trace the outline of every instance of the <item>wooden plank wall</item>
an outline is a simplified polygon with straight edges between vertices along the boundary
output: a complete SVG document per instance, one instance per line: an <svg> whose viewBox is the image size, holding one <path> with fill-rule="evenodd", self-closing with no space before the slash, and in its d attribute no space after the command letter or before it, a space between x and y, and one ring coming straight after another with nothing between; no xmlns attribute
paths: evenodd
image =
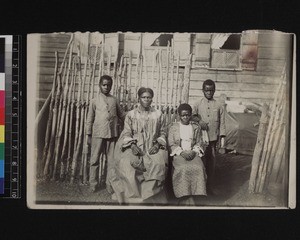
<svg viewBox="0 0 300 240"><path fill-rule="evenodd" d="M197 56L193 58L193 66L190 77L190 96L189 103L193 104L197 100L203 96L202 90L202 83L207 79L213 79L216 83L216 90L215 97L218 98L222 94L227 94L228 100L259 103L267 102L271 102L274 97L274 93L280 79L285 60L289 51L287 51L288 43L287 39L290 35L286 35L267 31L259 34L257 48L258 53L256 70L252 71L248 70L236 71L212 70L205 67L199 67L199 60L202 65L209 65L209 55L210 33L191 34L191 52L194 54L198 52ZM39 108L40 108L49 94L52 87L54 67L55 63L54 54L55 49L59 52L61 62L68 42L70 38L70 34L45 34L41 36L40 63L39 61L40 73L39 80L40 86L38 94ZM124 47L124 34L121 33L119 39L120 39L119 50L119 57L125 52ZM151 79L152 67L148 66L147 73L149 86L152 87ZM181 66L180 70L179 83L180 83L184 70ZM163 83L163 99L165 99L164 95L167 83ZM143 83L140 85L145 85L145 72L143 72ZM133 71L132 76L132 83L136 77ZM171 83L169 79L168 86L168 90L170 90ZM197 60L198 66L195 63Z"/></svg>
<svg viewBox="0 0 300 240"><path fill-rule="evenodd" d="M39 109L41 108L49 94L52 88L54 74L55 60L55 51L58 51L59 61L59 67L63 59L67 45L70 39L70 34L42 34L40 40L39 62L37 64L40 71L38 79L37 96L37 105Z"/></svg>
<svg viewBox="0 0 300 240"><path fill-rule="evenodd" d="M266 31L258 35L258 47L257 65L255 71L246 70L240 71L232 71L210 70L203 68L194 68L191 73L190 96L190 102L191 104L204 95L201 90L203 81L209 78L216 82L216 91L215 95L216 99L222 93L227 94L228 100L239 101L248 101L258 103L269 102L273 100L275 91L281 76L285 61L290 56L287 56L288 50L288 39L289 35L285 34ZM196 50L196 41L200 42L200 49L207 49L207 43L209 38L209 34L201 34L198 38L194 38L193 49ZM202 60L203 64L209 64L204 54ZM203 41L203 47L201 46ZM197 47L199 48L199 43Z"/></svg>

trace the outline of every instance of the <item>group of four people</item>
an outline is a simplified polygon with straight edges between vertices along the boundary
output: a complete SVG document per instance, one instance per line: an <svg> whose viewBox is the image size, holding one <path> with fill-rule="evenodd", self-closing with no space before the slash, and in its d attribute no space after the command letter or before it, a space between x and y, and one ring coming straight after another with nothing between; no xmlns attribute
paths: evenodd
<svg viewBox="0 0 300 240"><path fill-rule="evenodd" d="M90 176L89 180L91 191L95 192L98 186L99 170L99 157L104 150L107 155L107 167L106 188L119 203L136 203L167 204L167 199L165 191L165 182L168 171L169 156L172 157L172 183L175 196L182 202L193 203L193 197L206 195L212 192L211 181L214 175L216 145L218 138L225 136L224 110L222 106L213 99L216 84L211 80L206 80L203 84L203 92L205 97L194 105L194 109L188 104L181 104L178 108L179 121L172 123L168 127L161 111L151 106L154 93L152 89L141 87L138 91L138 106L126 114L124 112L110 92L113 82L110 76L105 75L100 78L99 93L90 103L87 121L88 144L91 145ZM122 119L124 123L124 128L118 139L118 119ZM208 132L209 141L204 141L202 135L203 129ZM206 154L206 165L202 160Z"/></svg>

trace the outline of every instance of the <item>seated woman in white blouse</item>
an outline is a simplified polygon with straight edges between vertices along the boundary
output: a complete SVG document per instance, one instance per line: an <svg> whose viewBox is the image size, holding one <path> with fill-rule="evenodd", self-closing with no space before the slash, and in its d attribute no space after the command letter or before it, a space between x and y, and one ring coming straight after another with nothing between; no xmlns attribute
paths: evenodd
<svg viewBox="0 0 300 240"><path fill-rule="evenodd" d="M178 113L181 121L173 123L169 130L168 138L168 142L173 160L173 168L172 179L174 194L179 200L179 205L193 205L195 204L193 196L206 195L206 173L204 165L201 159L204 153L205 147L204 141L202 139L201 129L199 125L190 121L192 113L192 107L188 104L181 104L178 109Z"/></svg>

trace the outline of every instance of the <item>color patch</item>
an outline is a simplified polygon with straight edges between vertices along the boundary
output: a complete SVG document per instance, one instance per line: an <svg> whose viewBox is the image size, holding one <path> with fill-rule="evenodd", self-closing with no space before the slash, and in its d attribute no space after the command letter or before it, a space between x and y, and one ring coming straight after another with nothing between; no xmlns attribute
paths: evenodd
<svg viewBox="0 0 300 240"><path fill-rule="evenodd" d="M5 139L5 126L4 125L0 125L0 143L4 143Z"/></svg>
<svg viewBox="0 0 300 240"><path fill-rule="evenodd" d="M4 160L0 160L0 178L4 178Z"/></svg>
<svg viewBox="0 0 300 240"><path fill-rule="evenodd" d="M4 108L5 106L5 91L0 90L0 108Z"/></svg>
<svg viewBox="0 0 300 240"><path fill-rule="evenodd" d="M0 108L0 125L5 125L5 109L4 108Z"/></svg>
<svg viewBox="0 0 300 240"><path fill-rule="evenodd" d="M4 152L4 143L0 143L0 160L4 160L4 155L5 157Z"/></svg>

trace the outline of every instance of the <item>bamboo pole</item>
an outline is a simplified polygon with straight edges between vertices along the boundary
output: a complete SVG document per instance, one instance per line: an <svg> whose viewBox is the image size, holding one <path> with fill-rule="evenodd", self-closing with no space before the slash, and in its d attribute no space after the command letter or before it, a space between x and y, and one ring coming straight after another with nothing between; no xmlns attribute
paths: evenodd
<svg viewBox="0 0 300 240"><path fill-rule="evenodd" d="M178 103L178 94L179 96L178 90L179 84L178 86L179 76L179 65L180 55L178 51L178 53L176 65L176 75L175 80L176 78L176 83L174 103L175 109Z"/></svg>
<svg viewBox="0 0 300 240"><path fill-rule="evenodd" d="M82 158L83 165L83 169L82 172L83 176L82 178L83 184L87 184L88 182L88 158L89 148L87 140L88 140L86 133L87 129L85 125L85 127L84 142ZM86 123L88 111L90 103L90 86L92 71L91 64L89 60L89 66L90 72L87 86L88 86L86 98L86 104L85 106L86 110L84 118L85 118L85 123Z"/></svg>
<svg viewBox="0 0 300 240"><path fill-rule="evenodd" d="M272 143L274 133L272 130L274 122L275 115L277 110L278 100L281 98L277 95L274 101L274 103L272 107L271 115L267 132L263 151L262 156L262 158L259 170L259 179L257 189L256 187L257 192L262 192L264 188L265 182L266 171L268 163L269 156L270 152L273 142ZM280 96L282 96L281 93L283 92L282 89L282 84L281 82L279 87L280 91Z"/></svg>
<svg viewBox="0 0 300 240"><path fill-rule="evenodd" d="M282 163L282 159L284 158L284 153L286 146L285 131L285 127L283 127L283 131L281 135L280 141L278 147L278 148L274 157L274 163L272 167L272 172L271 170L269 181L272 182L277 182L278 176L279 176L279 172L284 171L284 168L281 167Z"/></svg>
<svg viewBox="0 0 300 240"><path fill-rule="evenodd" d="M130 111L132 108L132 93L131 88L132 80L131 82L132 74L131 76L132 66L132 54L130 50L129 57L129 64L127 78L128 76L127 84L128 82L128 98L127 109Z"/></svg>
<svg viewBox="0 0 300 240"><path fill-rule="evenodd" d="M154 92L154 76L156 64L156 55L157 57L156 51L153 50L152 53L152 64L151 79L151 85L152 83L151 87Z"/></svg>
<svg viewBox="0 0 300 240"><path fill-rule="evenodd" d="M167 109L168 105L168 94L169 90L168 88L169 72L169 57L170 51L169 42L167 46L166 61L166 88L165 95L166 93L165 98L165 106Z"/></svg>
<svg viewBox="0 0 300 240"><path fill-rule="evenodd" d="M61 157L62 161L61 160L60 175L60 179L62 179L65 177L67 165L67 161L66 156L67 152L67 146L68 140L69 124L71 116L70 114L72 102L72 94L74 90L74 60L72 64L71 75L71 80L70 89L68 93L68 101L67 105L65 123L64 140L63 144Z"/></svg>
<svg viewBox="0 0 300 240"><path fill-rule="evenodd" d="M121 102L121 87L122 75L123 61L124 57L122 54L120 61L120 63L118 71L118 90L117 88L118 93L117 97L119 101L120 104Z"/></svg>
<svg viewBox="0 0 300 240"><path fill-rule="evenodd" d="M162 60L162 52L160 49L159 54L159 79L160 77L159 82L159 106L158 106L161 111L162 109L162 91L163 79L163 75Z"/></svg>
<svg viewBox="0 0 300 240"><path fill-rule="evenodd" d="M73 126L74 118L73 120L74 114L75 100L75 96L76 88L75 88L77 73L77 68L75 64L75 61L73 61L73 81L72 79L73 85L73 89L71 98L70 113L70 117L68 135L68 155L67 162L66 171L69 175L70 171L72 157L72 153L75 148L73 138Z"/></svg>
<svg viewBox="0 0 300 240"><path fill-rule="evenodd" d="M51 137L50 133L52 128L53 114L53 110L55 103L55 92L57 75L58 59L58 53L56 50L55 55L55 62L54 75L52 88L51 95L51 99L49 107L49 113L46 130L45 140L45 144L44 146L42 160L40 174L42 174L42 171L47 158L47 155L49 147L50 137Z"/></svg>
<svg viewBox="0 0 300 240"><path fill-rule="evenodd" d="M148 80L148 69L147 60L144 47L142 47L142 53L143 65L145 74L145 78L146 84L144 85L148 88L149 85Z"/></svg>
<svg viewBox="0 0 300 240"><path fill-rule="evenodd" d="M97 60L98 46L96 46L95 54L93 60L93 66L92 77L91 86L92 84L91 88L92 86L91 91L91 97L93 100L94 96L95 80L95 75Z"/></svg>
<svg viewBox="0 0 300 240"><path fill-rule="evenodd" d="M274 134L272 142L272 144L269 156L268 157L269 160L267 165L266 168L266 175L265 180L266 184L264 185L268 185L272 171L274 163L275 158L277 154L277 152L280 147L281 139L283 138L285 141L285 136L281 134L283 134L285 126L284 123L285 109L285 105L284 98L282 98L281 101L281 105L276 115L276 122L274 125L273 130Z"/></svg>
<svg viewBox="0 0 300 240"><path fill-rule="evenodd" d="M57 75L57 89L55 98L54 102L55 101L53 109L52 123L51 136L48 150L44 168L43 172L43 176L46 178L48 178L49 169L50 161L51 161L55 142L56 127L57 117L58 106L60 98L61 88L61 84L60 75ZM58 55L56 51L56 55L58 59Z"/></svg>
<svg viewBox="0 0 300 240"><path fill-rule="evenodd" d="M57 75L62 73L62 69L64 68L65 62L70 46L73 41L73 35L72 33L66 49L60 68L58 73L57 74L58 68L58 52L55 52L55 63L54 76L52 89L51 94L51 99L49 109L49 115L47 123L45 139L45 145L43 151L42 161L40 170L39 171L40 174L42 174L44 165L46 161L48 149L49 149L50 135L50 131L52 128L52 121L53 111L55 100L55 93L56 85Z"/></svg>
<svg viewBox="0 0 300 240"><path fill-rule="evenodd" d="M61 99L62 99L62 107L60 117L58 120L58 132L56 136L55 150L54 153L54 166L52 174L52 180L55 180L56 178L57 169L58 161L61 156L60 151L61 142L61 138L63 131L65 120L66 110L68 103L68 98L67 100L69 89L69 79L71 70L72 58L72 44L71 49L71 51L69 56L68 69L67 74L64 85L63 95Z"/></svg>
<svg viewBox="0 0 300 240"><path fill-rule="evenodd" d="M122 100L122 102L123 110L124 108L126 112L126 108L127 92L127 76L126 72L127 66L127 58L124 58L124 64L122 72L122 79L121 83L122 95L123 95Z"/></svg>
<svg viewBox="0 0 300 240"><path fill-rule="evenodd" d="M78 144L77 149L83 149L83 146L85 134L85 130L84 126L86 118L86 113L87 109L86 108L87 98L85 98L85 89L87 73L87 58L86 58L84 66L83 81L81 89L81 110L80 123L79 136L79 140ZM80 162L80 172L79 170L80 175L82 178L83 180L83 172L84 162L82 157L81 160L82 161L76 160ZM78 155L77 158L78 160L79 156L80 151L78 151Z"/></svg>
<svg viewBox="0 0 300 240"><path fill-rule="evenodd" d="M255 186L257 179L258 170L262 151L264 143L265 135L267 127L268 121L268 105L264 102L262 109L262 114L260 119L260 123L258 133L257 140L254 151L252 161L251 173L250 174L249 187L248 189L251 194L255 191Z"/></svg>
<svg viewBox="0 0 300 240"><path fill-rule="evenodd" d="M184 78L182 74L180 74L181 82L180 81L179 92L179 100L178 107L182 102L182 95L184 84Z"/></svg>
<svg viewBox="0 0 300 240"><path fill-rule="evenodd" d="M189 94L190 78L190 72L191 64L192 54L190 54L187 61L185 66L184 77L184 82L183 97L183 101L184 103L188 103L189 98Z"/></svg>

